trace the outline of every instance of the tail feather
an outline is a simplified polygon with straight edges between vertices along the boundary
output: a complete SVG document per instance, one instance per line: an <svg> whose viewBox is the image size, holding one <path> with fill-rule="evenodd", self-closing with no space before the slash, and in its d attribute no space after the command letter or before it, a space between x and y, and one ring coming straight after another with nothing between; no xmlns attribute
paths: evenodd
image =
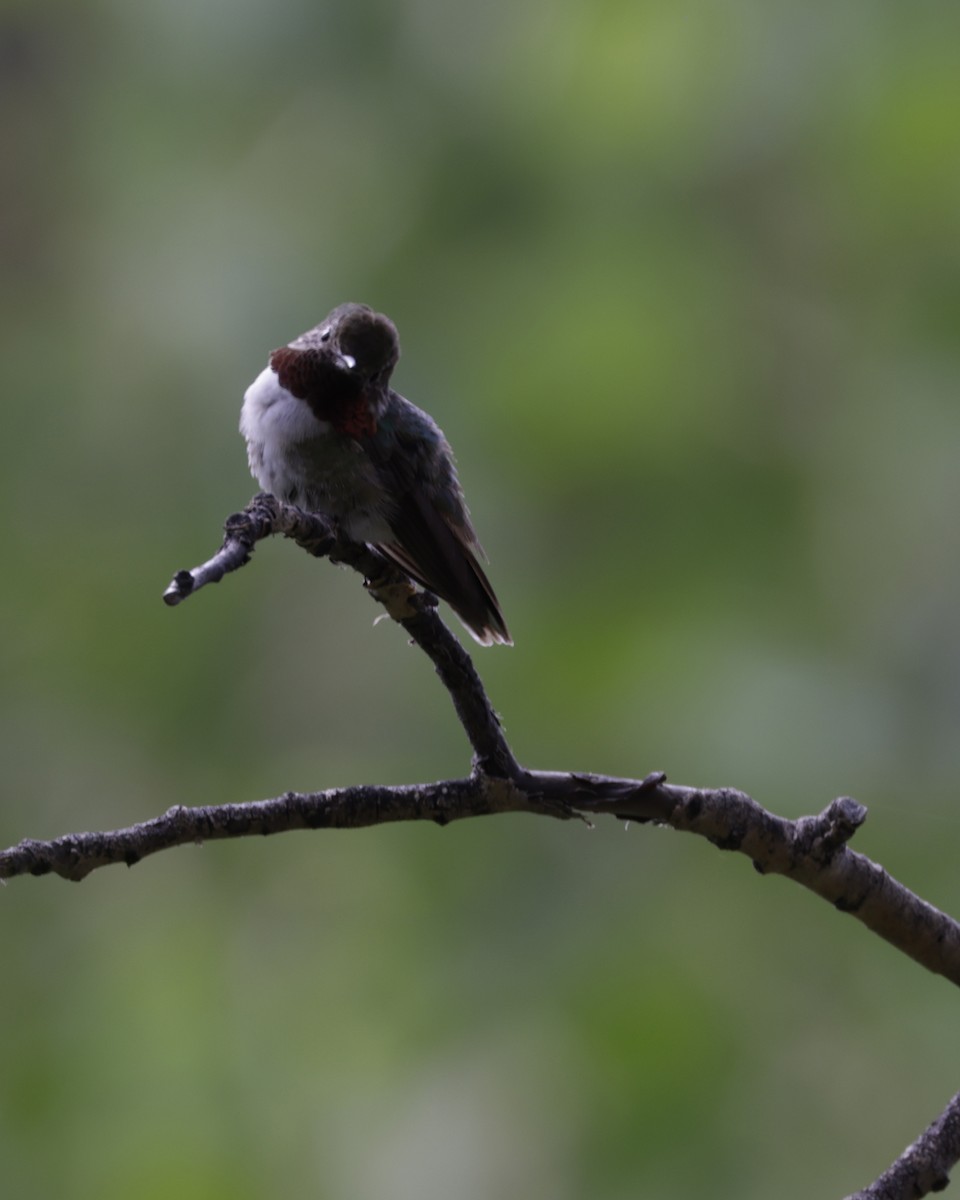
<svg viewBox="0 0 960 1200"><path fill-rule="evenodd" d="M417 582L450 605L473 638L481 645L513 644L496 596L488 579L471 550L451 533L456 545L456 558L453 564L447 559L442 570L425 571L405 547L397 543L382 544L375 547L398 565ZM431 565L436 567L438 561L434 559Z"/></svg>

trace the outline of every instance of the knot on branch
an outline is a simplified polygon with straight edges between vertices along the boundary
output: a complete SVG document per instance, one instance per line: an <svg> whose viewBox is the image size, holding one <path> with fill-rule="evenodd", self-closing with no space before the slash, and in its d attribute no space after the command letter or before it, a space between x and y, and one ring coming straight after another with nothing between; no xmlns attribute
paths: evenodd
<svg viewBox="0 0 960 1200"><path fill-rule="evenodd" d="M818 816L802 818L796 822L795 853L797 858L808 858L821 865L828 865L866 820L868 809L849 797L839 797L833 801Z"/></svg>
<svg viewBox="0 0 960 1200"><path fill-rule="evenodd" d="M247 542L252 547L255 542L271 534L277 526L280 516L281 504L268 493L258 493L246 508L227 517L224 524L225 541L233 539Z"/></svg>

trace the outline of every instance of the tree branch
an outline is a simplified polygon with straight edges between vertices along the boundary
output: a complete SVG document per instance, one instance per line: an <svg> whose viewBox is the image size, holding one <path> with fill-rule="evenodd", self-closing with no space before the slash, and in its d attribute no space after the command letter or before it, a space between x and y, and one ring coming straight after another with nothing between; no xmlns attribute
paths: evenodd
<svg viewBox="0 0 960 1200"><path fill-rule="evenodd" d="M474 768L488 775L506 778L515 777L521 770L504 737L498 717L490 703L470 657L436 613L437 599L413 586L405 573L368 546L341 537L333 524L325 518L279 502L271 494L259 493L242 512L231 515L225 523L225 539L215 555L196 569L178 571L162 596L168 605L175 606L207 584L220 581L226 575L249 562L257 541L278 533L289 538L315 557L329 557L332 562L346 564L365 577L365 586L393 620L400 624L431 660L449 694L472 747Z"/></svg>
<svg viewBox="0 0 960 1200"><path fill-rule="evenodd" d="M944 1111L899 1157L881 1176L866 1188L846 1198L846 1200L910 1200L945 1190L949 1183L949 1170L960 1158L960 1092L951 1099Z"/></svg>
<svg viewBox="0 0 960 1200"><path fill-rule="evenodd" d="M636 780L599 775L526 770L515 759L472 661L438 615L436 598L415 588L401 571L367 546L350 542L327 520L260 494L242 511L227 519L223 544L211 559L190 571L178 571L163 596L171 607L247 563L260 539L281 533L315 556L350 565L365 577L365 586L429 657L448 692L473 750L473 771L467 778L399 787L360 786L312 793L293 793L252 803L197 807L176 806L153 820L111 832L71 834L46 842L27 839L0 853L0 881L22 874L54 874L78 882L95 869L117 863L135 864L147 856L177 845L303 829L352 828L403 820L430 820L442 826L454 820L506 812L524 812L564 819L610 815L623 820L657 824L700 835L720 849L746 854L760 874L783 874L830 902L928 969L960 986L960 925L906 888L870 859L849 849L847 843L866 818L867 809L848 797L837 798L818 815L791 821L770 813L745 793L728 788L704 789L669 784L661 772ZM847 1200L911 1200L945 1188L949 1170L960 1158L960 1093L940 1116L876 1182Z"/></svg>

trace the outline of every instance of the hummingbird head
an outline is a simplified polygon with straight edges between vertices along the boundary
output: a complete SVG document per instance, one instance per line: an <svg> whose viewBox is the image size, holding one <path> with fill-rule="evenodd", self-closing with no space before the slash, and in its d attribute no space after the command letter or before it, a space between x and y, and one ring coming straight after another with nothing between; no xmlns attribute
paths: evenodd
<svg viewBox="0 0 960 1200"><path fill-rule="evenodd" d="M289 349L299 352L308 351L312 361L325 363L336 371L351 376L359 385L372 382L385 383L400 357L399 339L395 326L385 315L374 312L367 304L345 303L332 310L321 323L289 343Z"/></svg>
<svg viewBox="0 0 960 1200"><path fill-rule="evenodd" d="M298 399L306 402L319 420L332 423L335 429L354 437L369 436L376 432L380 411L387 401L389 376L399 357L399 342L395 327L388 318L364 305L349 303L335 308L323 321L288 344L273 351L269 361L281 387Z"/></svg>
<svg viewBox="0 0 960 1200"><path fill-rule="evenodd" d="M375 312L366 305L347 303L334 310L324 324L329 328L330 340L340 357L341 362L349 371L371 382L386 383L400 356L399 340L395 326L386 316Z"/></svg>

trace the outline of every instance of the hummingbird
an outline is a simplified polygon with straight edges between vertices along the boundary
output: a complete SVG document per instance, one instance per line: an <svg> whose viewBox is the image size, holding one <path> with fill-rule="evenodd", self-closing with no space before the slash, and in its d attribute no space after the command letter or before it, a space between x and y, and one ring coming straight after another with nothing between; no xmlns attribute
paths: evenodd
<svg viewBox="0 0 960 1200"><path fill-rule="evenodd" d="M368 543L417 582L450 605L476 641L483 645L512 644L498 601L480 562L485 556L470 519L449 443L433 419L390 387L390 377L401 355L398 335L392 320L363 304L345 303L333 309L319 324L270 354L269 363L245 392L239 428L246 441L250 471L261 487L281 500L334 519L349 539Z"/></svg>

